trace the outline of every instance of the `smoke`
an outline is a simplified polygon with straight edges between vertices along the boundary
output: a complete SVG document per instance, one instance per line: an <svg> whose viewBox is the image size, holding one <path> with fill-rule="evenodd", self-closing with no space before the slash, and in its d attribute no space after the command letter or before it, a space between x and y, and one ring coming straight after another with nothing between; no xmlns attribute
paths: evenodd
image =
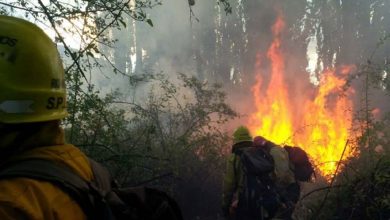
<svg viewBox="0 0 390 220"><path fill-rule="evenodd" d="M384 13L381 8L389 9L390 4L370 6L367 8L358 8L358 4L341 1L342 5L322 5L320 0L307 1L303 0L291 1L232 1L233 13L226 16L222 9L217 6L215 1L196 1L191 13L187 0L164 1L163 4L148 11L149 17L153 23L153 28L145 22L138 22L128 19L127 27L120 30L112 30L111 37L119 40L112 49L108 49L111 55L110 59L121 72L133 76L145 73L164 73L174 79L178 72L196 76L202 80L223 84L229 103L243 116L227 124L225 130L231 132L240 124L248 124L249 116L256 111L251 90L256 81L256 76L260 75L263 81L263 96L271 80L271 62L267 52L273 40L272 27L281 12L287 25L281 34L281 49L284 59L284 79L294 107L294 114L301 115L305 114L304 104L305 100L315 98L317 87L311 81L311 75L307 70L310 54L317 57L315 77L319 78L323 71L341 66L354 64L358 67L369 58L384 33L388 33L389 15ZM128 77L119 74L112 76L110 67L106 67L101 73L94 75L97 83L103 88L119 87L125 95L131 96L136 95L141 101L149 89L149 85L141 85L135 90L128 87ZM382 90L371 90L369 97L371 108L379 108L381 113L389 110L388 98ZM388 56L389 45L385 44L376 50L372 62L383 63L383 58ZM364 81L357 80L353 85L357 97L364 95ZM184 203L185 209L194 211L192 204ZM361 106L361 98L356 98L356 107ZM314 45L307 54L311 38ZM330 103L338 96L332 96L328 99ZM365 20L360 18L364 13L368 14ZM299 117L293 124L300 124ZM360 7L367 7L363 3Z"/></svg>

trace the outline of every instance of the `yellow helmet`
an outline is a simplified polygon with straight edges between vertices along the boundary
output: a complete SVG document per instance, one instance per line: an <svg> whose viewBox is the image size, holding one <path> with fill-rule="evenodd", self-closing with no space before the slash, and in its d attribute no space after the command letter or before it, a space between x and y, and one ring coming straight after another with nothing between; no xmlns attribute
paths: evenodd
<svg viewBox="0 0 390 220"><path fill-rule="evenodd" d="M248 128L244 126L240 126L234 131L233 136L233 138L234 144L246 141L252 141L252 137L251 136Z"/></svg>
<svg viewBox="0 0 390 220"><path fill-rule="evenodd" d="M23 19L7 16L0 16L0 123L20 123L45 121L61 119L67 116L66 105L66 92L64 78L64 69L59 54L53 41L37 26Z"/></svg>

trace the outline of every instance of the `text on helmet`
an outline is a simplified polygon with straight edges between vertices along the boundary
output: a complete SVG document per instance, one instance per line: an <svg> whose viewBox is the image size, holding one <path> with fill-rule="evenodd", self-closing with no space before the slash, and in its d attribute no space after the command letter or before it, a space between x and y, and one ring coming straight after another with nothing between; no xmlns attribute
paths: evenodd
<svg viewBox="0 0 390 220"><path fill-rule="evenodd" d="M54 109L65 108L65 104L64 99L63 97L49 97L48 100L48 102L46 106L47 109Z"/></svg>
<svg viewBox="0 0 390 220"><path fill-rule="evenodd" d="M7 45L11 47L14 47L16 44L18 40L17 39L11 38L7 36L1 36L0 34L0 44Z"/></svg>

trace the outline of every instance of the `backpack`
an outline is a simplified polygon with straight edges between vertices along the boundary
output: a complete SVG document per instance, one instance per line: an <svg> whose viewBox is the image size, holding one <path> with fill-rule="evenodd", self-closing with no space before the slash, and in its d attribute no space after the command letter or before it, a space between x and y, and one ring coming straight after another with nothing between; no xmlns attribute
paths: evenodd
<svg viewBox="0 0 390 220"><path fill-rule="evenodd" d="M294 174L296 179L300 181L309 181L314 172L314 169L312 165L306 152L302 149L300 147L284 146L284 148L288 153L290 162L294 165Z"/></svg>
<svg viewBox="0 0 390 220"><path fill-rule="evenodd" d="M144 187L136 187L120 188L116 186L108 171L100 164L90 159L90 162L94 177L92 181L86 181L74 173L67 167L49 160L39 159L29 159L11 163L1 167L0 174L0 179L6 179L23 177L50 182L65 192L78 203L86 215L88 219L93 220L164 220L162 219L183 220L179 205L169 196L165 193L156 189Z"/></svg>
<svg viewBox="0 0 390 220"><path fill-rule="evenodd" d="M239 193L238 211L245 212L257 219L264 219L268 214L268 217L273 217L281 204L279 194L271 177L274 167L274 162L272 156L270 155L262 149L257 147L246 147L236 150L234 153L240 157L244 173L244 184L242 192ZM266 209L266 212L262 211Z"/></svg>

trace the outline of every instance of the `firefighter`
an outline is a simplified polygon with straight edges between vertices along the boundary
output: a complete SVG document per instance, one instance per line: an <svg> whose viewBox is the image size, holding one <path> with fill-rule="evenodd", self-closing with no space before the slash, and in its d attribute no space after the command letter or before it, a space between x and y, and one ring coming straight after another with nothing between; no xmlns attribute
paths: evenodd
<svg viewBox="0 0 390 220"><path fill-rule="evenodd" d="M239 126L233 134L233 142L232 153L228 159L227 170L224 180L222 208L225 216L229 219L246 220L269 219L277 218L286 219L291 219L291 215L294 208L294 203L290 197L291 191L295 191L296 182L289 165L288 153L283 148L260 136L255 137L253 141L248 128L244 126ZM262 172L262 175L256 174L256 182L251 181L253 178L252 168L258 172ZM239 159L243 156L248 159Z"/></svg>
<svg viewBox="0 0 390 220"><path fill-rule="evenodd" d="M91 168L87 158L77 147L65 143L64 132L60 125L60 120L67 116L66 103L66 93L64 79L64 69L58 52L52 40L37 26L25 20L8 16L0 16L0 149L0 169L8 164L32 158L50 160L67 167L87 181L91 180L93 176ZM13 219L51 220L68 219L87 219L79 205L75 202L64 192L49 182L26 178L0 179L0 219L4 220Z"/></svg>
<svg viewBox="0 0 390 220"><path fill-rule="evenodd" d="M238 200L239 194L243 187L243 170L242 165L238 156L234 152L240 149L244 148L251 147L253 143L251 135L248 128L244 126L240 126L233 132L233 141L232 152L228 159L227 164L226 173L224 179L222 201L222 209L223 213L226 218L234 219L242 213L236 213L238 205Z"/></svg>
<svg viewBox="0 0 390 220"><path fill-rule="evenodd" d="M269 154L272 158L274 162L274 170L272 176L275 184L276 190L280 199L280 203L278 206L277 211L273 217L273 218L278 219L282 219L287 220L292 219L292 214L294 210L296 202L298 201L300 193L300 187L297 180L295 179L293 171L293 165L289 160L289 155L287 151L282 147L268 140L261 136L256 136L253 141L253 146L262 149Z"/></svg>

